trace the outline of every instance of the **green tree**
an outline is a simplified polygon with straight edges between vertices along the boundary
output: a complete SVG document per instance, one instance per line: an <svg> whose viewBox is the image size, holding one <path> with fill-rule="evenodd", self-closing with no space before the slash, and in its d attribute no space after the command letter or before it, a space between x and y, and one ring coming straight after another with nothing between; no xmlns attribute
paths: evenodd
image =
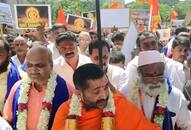
<svg viewBox="0 0 191 130"><path fill-rule="evenodd" d="M169 5L165 4L160 4L159 13L160 11L161 20L164 21L170 21L171 7Z"/></svg>
<svg viewBox="0 0 191 130"><path fill-rule="evenodd" d="M191 3L186 1L184 2L180 2L176 4L174 8L177 12L178 14L178 18L180 19L184 19L187 14L191 9Z"/></svg>

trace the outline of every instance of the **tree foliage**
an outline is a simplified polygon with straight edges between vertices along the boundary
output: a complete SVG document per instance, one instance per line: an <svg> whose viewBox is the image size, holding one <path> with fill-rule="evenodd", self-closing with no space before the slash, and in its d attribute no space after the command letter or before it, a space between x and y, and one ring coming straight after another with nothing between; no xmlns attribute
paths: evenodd
<svg viewBox="0 0 191 130"><path fill-rule="evenodd" d="M163 21L170 21L170 17L171 11L172 10L170 6L166 4L160 4L160 9L159 10L162 22Z"/></svg>

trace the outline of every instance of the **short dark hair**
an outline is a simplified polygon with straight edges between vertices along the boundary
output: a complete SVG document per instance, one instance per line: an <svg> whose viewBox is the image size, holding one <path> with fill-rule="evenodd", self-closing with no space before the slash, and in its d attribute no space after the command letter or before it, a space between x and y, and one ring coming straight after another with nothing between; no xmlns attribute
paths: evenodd
<svg viewBox="0 0 191 130"><path fill-rule="evenodd" d="M59 45L59 43L65 41L66 40L70 40L76 42L77 42L76 38L77 39L75 35L71 32L67 31L68 32L64 32L59 34L58 35L56 38L56 45Z"/></svg>
<svg viewBox="0 0 191 130"><path fill-rule="evenodd" d="M174 40L173 39L172 48L174 48L178 46L182 45L186 47L190 48L190 39L188 37L182 36L176 36Z"/></svg>
<svg viewBox="0 0 191 130"><path fill-rule="evenodd" d="M6 39L0 37L0 42L1 40L4 45L4 49L9 53L10 51L10 47L7 41L8 40L4 40Z"/></svg>
<svg viewBox="0 0 191 130"><path fill-rule="evenodd" d="M182 32L189 32L189 30L188 29L184 27L179 27L181 28L176 28L175 33L175 35L177 35Z"/></svg>
<svg viewBox="0 0 191 130"><path fill-rule="evenodd" d="M88 88L87 81L90 80L94 80L102 78L104 76L104 72L101 68L101 67L97 65L92 63L88 63L88 64L83 65L77 68L74 72L73 77L73 81L76 89L79 90L84 90Z"/></svg>
<svg viewBox="0 0 191 130"><path fill-rule="evenodd" d="M104 47L105 45L110 53L110 47L108 43L104 40L100 40L102 41L98 40L94 41L96 42L91 42L89 45L89 49L88 47L89 51L89 53L91 56L93 49L98 49L100 45L101 46Z"/></svg>
<svg viewBox="0 0 191 130"><path fill-rule="evenodd" d="M153 37L156 42L157 45L158 43L158 38L154 32L149 31L145 31L140 33L139 33L137 38L136 41L137 48L140 48L140 39L143 37Z"/></svg>
<svg viewBox="0 0 191 130"><path fill-rule="evenodd" d="M66 31L67 31L67 27L63 24L54 24L50 30L50 31L54 31L60 28L64 28L65 30Z"/></svg>
<svg viewBox="0 0 191 130"><path fill-rule="evenodd" d="M124 34L119 32L115 32L117 33L113 33L112 38L111 37L112 42L117 41L124 41Z"/></svg>
<svg viewBox="0 0 191 130"><path fill-rule="evenodd" d="M113 63L118 63L122 62L124 65L125 61L125 57L123 53L121 51L117 50L112 50L110 56L110 61L108 62Z"/></svg>

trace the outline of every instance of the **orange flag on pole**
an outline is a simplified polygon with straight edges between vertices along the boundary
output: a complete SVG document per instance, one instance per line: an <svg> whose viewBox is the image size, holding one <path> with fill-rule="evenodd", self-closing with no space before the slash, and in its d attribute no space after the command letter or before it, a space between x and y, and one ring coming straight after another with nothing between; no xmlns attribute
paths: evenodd
<svg viewBox="0 0 191 130"><path fill-rule="evenodd" d="M149 14L151 15L151 19L149 20L151 20L150 25L151 23L149 30L152 30L150 31L158 29L158 24L160 20L159 7L159 5L158 0L148 0L149 8L150 6L150 11L153 11Z"/></svg>
<svg viewBox="0 0 191 130"><path fill-rule="evenodd" d="M118 2L113 2L110 4L110 8L113 9L117 9L122 8L122 3Z"/></svg>
<svg viewBox="0 0 191 130"><path fill-rule="evenodd" d="M172 20L176 20L178 15L178 14L174 9L171 13L170 18Z"/></svg>
<svg viewBox="0 0 191 130"><path fill-rule="evenodd" d="M61 5L60 6L58 12L58 17L57 15L56 23L66 24L66 20L65 16L64 11Z"/></svg>

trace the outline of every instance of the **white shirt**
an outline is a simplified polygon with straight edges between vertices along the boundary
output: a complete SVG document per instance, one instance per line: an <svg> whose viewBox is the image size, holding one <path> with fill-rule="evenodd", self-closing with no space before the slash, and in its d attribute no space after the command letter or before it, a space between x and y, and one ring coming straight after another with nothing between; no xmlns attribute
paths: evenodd
<svg viewBox="0 0 191 130"><path fill-rule="evenodd" d="M54 68L53 66L54 71L62 77L69 85L69 86L73 86L74 87L73 79L73 75L74 71L70 65L66 62L63 56L61 56L55 60L54 63ZM91 63L91 61L89 57L79 54L79 58L77 67L78 67L87 63Z"/></svg>
<svg viewBox="0 0 191 130"><path fill-rule="evenodd" d="M46 47L49 48L52 53L52 56L53 60L57 59L60 55L61 56L55 44L53 43L50 44Z"/></svg>
<svg viewBox="0 0 191 130"><path fill-rule="evenodd" d="M167 106L169 111L177 114L173 117L171 117L173 126L174 127L176 122L178 127L183 129L184 130L191 130L191 113L188 109L187 107L188 103L185 98L181 91L178 89L174 87L172 87L172 90L168 97L168 104ZM149 119L151 119L151 116L152 114L155 101L155 98L149 96L144 94L144 101L143 107L144 105L144 110L145 116Z"/></svg>
<svg viewBox="0 0 191 130"><path fill-rule="evenodd" d="M11 57L12 61L14 62L17 67L21 66L21 62L19 60L17 55L15 55Z"/></svg>
<svg viewBox="0 0 191 130"><path fill-rule="evenodd" d="M121 89L122 88L127 87L127 75L124 69L120 68L120 67L108 64L107 73L108 74L106 74L108 78L111 83L116 89L120 91Z"/></svg>
<svg viewBox="0 0 191 130"><path fill-rule="evenodd" d="M165 71L164 75L169 78L173 86L174 86L182 91L183 89L183 87L186 81L185 79L185 75L183 70L183 66L182 64L178 62L173 60L166 57L164 57L165 59ZM128 93L132 86L134 86L137 81L139 78L138 71L137 73L138 63L138 56L135 56L128 64L126 69L127 77L127 81L128 83L127 88L121 88L121 92L127 96L128 96Z"/></svg>
<svg viewBox="0 0 191 130"><path fill-rule="evenodd" d="M0 130L12 130L11 126L1 117L0 118Z"/></svg>

